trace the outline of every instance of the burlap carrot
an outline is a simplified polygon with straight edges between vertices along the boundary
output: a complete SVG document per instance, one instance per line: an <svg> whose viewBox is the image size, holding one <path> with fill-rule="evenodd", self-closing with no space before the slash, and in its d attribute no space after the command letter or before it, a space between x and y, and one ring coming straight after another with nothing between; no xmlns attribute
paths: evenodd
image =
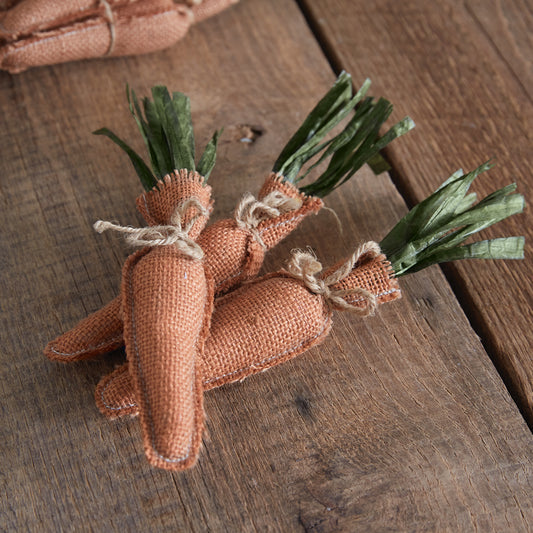
<svg viewBox="0 0 533 533"><path fill-rule="evenodd" d="M412 121L408 118L395 125L383 136L379 136L379 129L391 112L392 106L383 98L376 103L365 95L370 85L368 79L356 94L352 94L351 77L344 72L334 85L315 107L281 152L274 166L274 172L268 176L257 198L249 194L244 196L237 207L233 218L219 221L205 229L197 240L205 254L205 261L213 275L216 295L221 295L256 275L262 265L265 253L296 228L306 215L317 212L323 205L321 198L351 176L366 162L374 160L384 146L413 127ZM50 342L45 351L49 358L65 362L89 358L115 348L121 333L120 300L116 300L81 322L72 330ZM331 157L328 168L311 184L298 188L297 184L305 173L301 172L302 166L312 157L320 154L319 162ZM138 198L136 205L149 225L159 223L154 214L160 211L160 190L153 194L145 193ZM148 170L140 158L108 130L100 130L127 150L143 182L151 183ZM341 121L350 114L357 104L357 109L343 130L329 141L323 141L324 137ZM133 94L131 108L142 127L144 136L150 138L148 123L143 121L139 106ZM114 327L110 327L107 317L111 312L115 312ZM157 142L149 144L150 153L156 152ZM143 105L150 110L145 98Z"/></svg>
<svg viewBox="0 0 533 533"><path fill-rule="evenodd" d="M373 313L377 305L400 297L400 290L388 262L376 243L367 243L358 249L351 258L320 276L321 265L311 254L302 252L294 253L287 271L270 274L255 280L218 299L212 318L210 335L206 343L203 361L203 386L206 390L245 378L291 359L324 341L332 326L332 309L348 310L363 316ZM126 363L100 382L95 395L97 404L102 413L109 418L139 414L137 398Z"/></svg>
<svg viewBox="0 0 533 533"><path fill-rule="evenodd" d="M523 258L524 239L520 236L460 245L472 234L522 210L524 206L523 196L512 193L516 187L511 185L493 193L475 205L475 194L467 194L468 188L477 175L490 167L486 164L468 174L456 173L433 194L410 211L379 244L386 255L380 254L378 244L368 243L362 247L345 263L332 268L320 277L315 277L321 266L311 255L299 253L293 256L288 272L271 274L244 286L217 301L212 320L211 335L206 345L203 363L203 386L205 390L230 382L239 380L296 356L322 341L331 329L331 308L348 309L364 315L372 312L376 304L394 300L401 295L394 273L401 276L443 261L468 258L513 259ZM138 402L125 364L101 380L95 394L97 406L107 418L138 414Z"/></svg>
<svg viewBox="0 0 533 533"><path fill-rule="evenodd" d="M98 232L112 230L122 233L130 244L142 248L127 259L123 269L121 295L123 333L132 381L138 401L146 456L152 465L162 468L176 470L190 467L197 459L203 427L203 396L201 364L205 340L208 334L214 298L213 280L203 260L204 254L196 239L204 228L212 208L211 189L206 183L215 163L218 132L213 136L199 162L195 164L195 147L189 99L180 93L169 94L165 87L154 88L154 118L152 123L157 122L157 133L166 149L159 153L158 175L153 175L142 162L136 161L146 188L153 186L143 197L145 206L150 206L149 215L150 226L137 229L99 220L94 226ZM160 177L167 169L178 168ZM57 349L52 356L59 357Z"/></svg>
<svg viewBox="0 0 533 533"><path fill-rule="evenodd" d="M191 24L198 22L221 11L238 0L207 0L177 2L173 0L21 0L0 11L0 68L16 73L31 67L60 63L88 58L139 54L151 52L171 46L185 35Z"/></svg>
<svg viewBox="0 0 533 533"><path fill-rule="evenodd" d="M205 186L201 175L183 170L167 178L162 186L170 210L172 205L176 206L165 234L162 225L139 229L135 234L131 228L118 228L141 245L152 246L130 256L123 269L122 293L123 297L124 338L131 376L139 404L145 451L151 465L167 469L184 469L194 464L200 446L203 427L203 406L201 362L204 344L208 332L213 303L213 280L204 266L202 249L194 242L207 222L210 205L210 187ZM109 223L104 229L117 227Z"/></svg>

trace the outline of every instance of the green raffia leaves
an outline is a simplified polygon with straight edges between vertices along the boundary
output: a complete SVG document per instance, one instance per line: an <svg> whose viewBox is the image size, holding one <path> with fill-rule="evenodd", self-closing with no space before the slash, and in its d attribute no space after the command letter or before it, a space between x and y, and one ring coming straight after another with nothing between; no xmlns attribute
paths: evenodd
<svg viewBox="0 0 533 533"><path fill-rule="evenodd" d="M370 159L374 158L388 143L412 129L415 124L408 116L390 129L383 137L379 137L379 130L392 111L392 104L381 98L361 119L356 121L357 129L351 138L343 143L341 147L336 149L325 172L311 184L301 188L302 191L309 195L324 197L331 193L336 188L348 180ZM353 119L359 118L357 109Z"/></svg>
<svg viewBox="0 0 533 533"><path fill-rule="evenodd" d="M214 167L216 160L216 154L217 146L219 138L223 131L223 129L220 129L213 134L213 136L206 146L203 154L197 166L197 170L206 180L209 178L210 174Z"/></svg>
<svg viewBox="0 0 533 533"><path fill-rule="evenodd" d="M355 172L368 162L373 170L378 173L388 169L388 165L379 152L390 142L415 127L413 122L408 116L393 127L383 136L379 137L379 130L392 112L392 106L386 99L380 99L375 103L372 97L366 97L370 84L370 80L366 80L356 94L352 95L352 83L350 74L342 72L332 87L309 114L302 125L285 146L273 167L273 171L281 174L286 181L295 184L306 177L308 173L330 157L330 161L326 170L313 183L299 188L306 194L323 197L330 193L337 187L352 177ZM352 116L342 131L330 140L322 142L324 138L352 112ZM301 173L303 166L316 156L317 160Z"/></svg>
<svg viewBox="0 0 533 533"><path fill-rule="evenodd" d="M378 175L384 172L391 170L391 166L381 154L377 154L367 160L367 163L372 170L375 175Z"/></svg>
<svg viewBox="0 0 533 533"><path fill-rule="evenodd" d="M129 157L134 168L137 173L144 188L147 190L151 189L156 183L156 179L150 169L142 159L133 149L107 128L101 128L101 129L94 131L93 134L106 136L114 142L121 148L124 150Z"/></svg>
<svg viewBox="0 0 533 533"><path fill-rule="evenodd" d="M519 237L513 237L499 238L481 241L449 249L444 249L421 261L412 268L399 275L411 274L432 265L444 262L449 262L462 259L524 259L524 251L525 237Z"/></svg>
<svg viewBox="0 0 533 533"><path fill-rule="evenodd" d="M191 171L197 171L207 180L216 162L216 152L218 139L222 131L217 131L209 141L196 169L195 162L195 145L189 97L176 91L171 96L167 88L163 86L154 86L152 90L152 99L146 97L142 99L142 108L134 91L126 88L127 98L130 111L137 125L148 151L150 162L150 168L135 151L107 128L100 129L92 133L99 135L105 135L123 149L129 157L146 191L153 188L160 179L175 170L184 169Z"/></svg>
<svg viewBox="0 0 533 533"><path fill-rule="evenodd" d="M339 76L332 87L313 109L304 122L288 142L280 154L273 167L273 171L281 173L288 181L292 181L291 177L296 169L291 164L298 154L314 136L316 138L318 132L328 119L333 120L336 114L342 113L346 106L346 103L350 101L352 94L351 76L343 71ZM317 142L320 142L321 136Z"/></svg>
<svg viewBox="0 0 533 533"><path fill-rule="evenodd" d="M524 197L519 194L513 194L517 188L514 183L492 193L476 204L476 194L468 192L470 186L477 176L492 167L488 162L467 174L458 171L442 184L435 192L412 209L406 216L402 218L380 244L382 250L389 260L397 276L412 273L434 264L459 259L475 258L490 259L522 259L525 239L521 237L511 237L482 241L464 245L465 240L476 233L512 215L522 212L524 207Z"/></svg>

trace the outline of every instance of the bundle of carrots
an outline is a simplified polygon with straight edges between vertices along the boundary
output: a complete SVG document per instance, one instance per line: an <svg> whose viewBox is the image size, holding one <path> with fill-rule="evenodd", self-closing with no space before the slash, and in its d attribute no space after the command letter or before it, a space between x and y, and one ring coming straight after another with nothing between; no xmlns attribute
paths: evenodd
<svg viewBox="0 0 533 533"><path fill-rule="evenodd" d="M132 92L129 106L148 147L150 166L126 144L107 129L98 130L125 150L147 191L138 198L137 206L148 224L146 228L125 227L100 221L94 226L99 231L111 229L124 233L129 242L142 248L129 257L124 267L121 296L49 344L44 351L48 358L64 362L90 358L125 344L128 362L98 383L95 402L105 416L140 415L146 457L154 466L175 470L188 468L197 460L203 427L203 391L247 376L290 359L322 341L331 330L333 310L348 311L363 316L373 313L378 305L401 297L397 277L436 263L463 258L522 258L524 241L520 236L462 245L470 235L523 209L524 201L512 185L497 191L476 204L475 193L466 194L475 177L489 167L488 163L467 174L455 173L433 194L410 211L380 243L364 243L346 260L321 274L322 264L308 252L295 252L286 270L256 278L266 252L293 230L306 215L318 212L323 204L321 199L349 178L365 163L381 166L380 149L414 126L408 117L380 136L379 131L392 110L389 101L367 97L368 81L354 95L350 75L343 73L283 149L257 198L246 193L232 218L205 227L212 205L207 180L215 163L217 141L220 133L216 131L196 166L189 100L178 92L171 97L165 88L157 87L140 103ZM312 183L299 188L299 182L318 165L329 160L326 168ZM346 118L346 124L336 136L330 132Z"/></svg>
<svg viewBox="0 0 533 533"><path fill-rule="evenodd" d="M4 0L0 5L0 68L15 74L31 67L60 63L82 59L109 56L119 56L146 53L169 47L183 37L191 25L207 18L234 4L237 0L72 0Z"/></svg>

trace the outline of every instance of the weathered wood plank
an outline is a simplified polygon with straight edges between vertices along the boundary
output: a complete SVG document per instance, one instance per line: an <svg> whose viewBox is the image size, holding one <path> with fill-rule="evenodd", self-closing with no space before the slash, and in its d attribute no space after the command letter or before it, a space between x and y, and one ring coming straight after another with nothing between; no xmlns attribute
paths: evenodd
<svg viewBox="0 0 533 533"><path fill-rule="evenodd" d="M228 125L217 167L211 179L217 201L216 217L228 215L243 189L256 190L294 125L334 78L294 3L276 1L249 1L194 29L180 45L152 56L64 65L0 78L0 107L5 126L0 131L2 276L0 280L0 400L2 449L0 528L8 530L151 531L300 531L467 530L528 531L533 521L531 500L533 439L438 268L404 281L405 298L383 308L378 316L364 320L338 315L334 332L324 345L297 360L245 381L210 392L206 398L207 426L202 457L194 470L179 475L149 468L144 458L137 420L109 423L97 413L92 396L97 380L123 358L121 354L69 367L48 362L40 355L45 342L116 295L122 262L128 252L117 237L95 235L90 226L98 217L140 224L133 202L140 189L128 163L111 144L88 134L105 123L130 140L133 126L124 106L124 82L128 81L140 92L159 82L193 95L193 114L201 142L220 124ZM387 175L376 178L366 171L328 201L343 222L344 234L338 235L335 221L325 213L309 221L268 259L267 268L279 268L293 247L311 244L328 264L345 254L363 239L380 238L406 208ZM239 143L245 123L265 132L252 143Z"/></svg>
<svg viewBox="0 0 533 533"><path fill-rule="evenodd" d="M456 168L471 169L487 159L493 158L497 167L480 180L475 190L484 193L515 181L527 198L533 179L531 171L533 108L525 74L519 80L510 70L510 64L529 68L525 60L520 60L521 53L511 54L507 51L516 46L527 57L530 36L522 24L513 27L514 42L500 35L496 42L506 42L496 49L473 15L491 20L490 35L505 22L496 2L485 2L480 12L453 1L430 3L414 0L401 4L385 0L362 4L339 0L334 2L306 2L307 9L337 66L375 79L375 89L387 95L397 103L397 116L409 113L419 125L403 142L392 146L388 153L396 171L398 184L412 203L421 200ZM533 275L531 246L527 243L525 262L464 262L447 268L470 319L476 326L497 366L529 422L533 425L533 339L531 335L533 288L529 281ZM531 209L526 209L525 213L486 231L486 237L525 234L529 244L533 236ZM513 21L519 17L516 7L512 12Z"/></svg>
<svg viewBox="0 0 533 533"><path fill-rule="evenodd" d="M466 9L486 34L487 38L497 49L503 60L521 83L524 90L533 98L533 3L529 0L500 0L489 2L485 2L481 0L467 0L465 4Z"/></svg>

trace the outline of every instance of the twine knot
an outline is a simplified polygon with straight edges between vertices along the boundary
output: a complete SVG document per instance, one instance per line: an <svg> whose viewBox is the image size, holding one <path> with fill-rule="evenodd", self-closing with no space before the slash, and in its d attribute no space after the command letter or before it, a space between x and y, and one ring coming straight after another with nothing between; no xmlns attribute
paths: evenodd
<svg viewBox="0 0 533 533"><path fill-rule="evenodd" d="M257 227L261 222L270 218L275 218L290 211L298 209L302 204L301 198L292 198L279 191L273 191L266 196L261 200L257 200L252 194L246 193L241 200L235 211L235 219L238 227L250 231L254 236L258 243L266 250L266 246Z"/></svg>
<svg viewBox="0 0 533 533"><path fill-rule="evenodd" d="M209 211L204 207L197 198L191 197L178 205L171 218L169 225L159 225L140 228L136 228L129 226L123 226L106 221L98 220L93 227L98 233L102 233L107 230L110 229L124 234L126 242L133 246L147 246L152 247L174 245L184 255L192 259L199 260L203 258L204 254L201 248L194 240L189 237L189 233L194 224L200 217L209 215ZM194 208L199 212L183 227L182 220L189 208Z"/></svg>
<svg viewBox="0 0 533 533"><path fill-rule="evenodd" d="M331 288L349 275L360 258L367 253L376 258L380 253L379 245L372 240L360 246L354 253L341 267L325 278L321 279L315 276L322 270L322 265L312 253L299 250L295 250L288 265L288 271L295 278L301 280L310 291L323 297L333 307L349 311L361 316L371 315L375 312L378 303L377 296L362 287L357 287L341 290L335 290ZM349 303L343 298L348 295L356 295L365 303L364 308Z"/></svg>
<svg viewBox="0 0 533 533"><path fill-rule="evenodd" d="M110 43L106 52L103 56L107 56L111 55L114 49L116 38L115 20L113 11L108 1L106 0L99 0L100 5L103 9L103 18L107 23L109 28L110 36Z"/></svg>
<svg viewBox="0 0 533 533"><path fill-rule="evenodd" d="M173 0L173 4L177 4L177 12L187 17L188 21L190 25L194 24L195 20L195 14L193 10L194 8L200 6L204 0L187 0L183 1L177 0Z"/></svg>

